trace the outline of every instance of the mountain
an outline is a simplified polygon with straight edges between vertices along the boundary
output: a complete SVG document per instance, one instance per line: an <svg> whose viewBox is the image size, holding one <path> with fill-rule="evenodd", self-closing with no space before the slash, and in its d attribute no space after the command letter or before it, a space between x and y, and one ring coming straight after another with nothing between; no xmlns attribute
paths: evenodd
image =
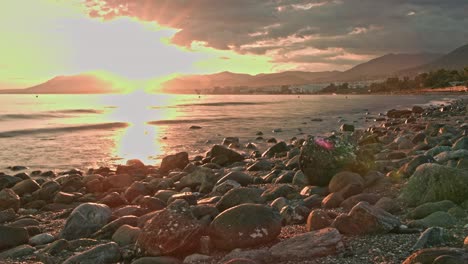
<svg viewBox="0 0 468 264"><path fill-rule="evenodd" d="M227 72L205 75L187 75L174 78L162 84L163 91L168 92L180 93L187 92L194 92L194 90L209 90L215 87L262 87L271 86L292 85L296 85L312 83L325 78L330 78L340 73L336 71L318 72L286 71L286 72L266 74L250 75Z"/></svg>
<svg viewBox="0 0 468 264"><path fill-rule="evenodd" d="M337 76L336 81L349 81L372 80L389 77L390 76L395 75L402 70L422 65L441 57L441 54L423 53L419 54L389 54L376 58L364 63L357 65Z"/></svg>
<svg viewBox="0 0 468 264"><path fill-rule="evenodd" d="M112 81L101 78L91 74L79 74L81 75L65 76L58 76L46 82L29 88L21 89L0 90L0 93L19 94L89 94L112 93L120 92L121 90L116 87Z"/></svg>
<svg viewBox="0 0 468 264"><path fill-rule="evenodd" d="M443 56L440 57L430 62L425 64L421 64L421 65L417 67L409 68L400 73L404 75L409 75L426 72L434 71L439 69L456 70L461 70L468 66L468 44L460 47Z"/></svg>

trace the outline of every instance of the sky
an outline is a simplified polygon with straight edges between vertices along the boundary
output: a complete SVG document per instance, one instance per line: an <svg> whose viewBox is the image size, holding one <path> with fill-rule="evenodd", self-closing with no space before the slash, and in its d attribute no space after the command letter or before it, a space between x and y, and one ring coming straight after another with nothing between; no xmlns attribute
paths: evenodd
<svg viewBox="0 0 468 264"><path fill-rule="evenodd" d="M319 71L344 70L373 58L389 53L418 53L422 52L445 53L468 43L468 0L318 0L86 0L1 0L0 5L0 89L29 87L60 75L71 75L89 72L105 72L133 80L146 80L156 78L168 78L177 74L204 74L225 71L254 74L293 70Z"/></svg>

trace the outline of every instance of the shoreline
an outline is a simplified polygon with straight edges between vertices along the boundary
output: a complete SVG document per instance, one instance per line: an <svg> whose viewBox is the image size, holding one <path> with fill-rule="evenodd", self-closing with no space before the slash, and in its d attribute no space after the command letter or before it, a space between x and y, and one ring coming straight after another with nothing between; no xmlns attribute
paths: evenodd
<svg viewBox="0 0 468 264"><path fill-rule="evenodd" d="M431 226L406 217L415 210L397 199L411 175L401 176L403 169L419 155L437 147L450 147L450 151L467 130L468 100L464 98L443 106L416 108L388 113L386 117L363 130L343 131L344 137L354 138L373 153L374 176L370 182L369 173L342 177L348 184L333 193L330 188L314 188L307 184L307 176L301 173L299 161L302 140L298 139L274 144L263 154L248 146L241 147L236 138L228 138L213 147L208 155L188 158L188 154L168 155L160 166L148 166L134 160L115 168L97 168L87 171L73 170L35 175L10 171L0 174L1 191L0 200L0 222L5 228L0 228L0 259L12 256L12 261L58 263L72 263L86 261L97 255L107 258L107 262L137 263L141 257L155 255L155 247L169 245L178 249L160 254L175 257L160 257L174 263L208 263L227 263L230 258L247 258L252 263L400 263L416 251L408 248L416 243L420 234ZM240 214L245 213L238 207L247 202L259 204L265 212L275 211L271 218L261 220L268 223L264 228L272 228L278 219L283 223L276 237L268 237L272 233L257 234L234 242L222 233L229 232L224 225L226 208L237 208ZM352 231L341 229L336 219L345 217L361 201L366 201L373 208L379 208L391 214L400 223L390 230L379 226L378 231L356 235L346 234ZM468 231L464 227L468 213L466 205L454 207L460 209L453 225L444 227L449 234L455 235L456 239L447 239L437 245L461 248ZM88 209L103 217L99 219L78 218L72 211L89 203L106 204ZM298 244L288 242L300 237L312 245L318 236L328 243L315 245L323 250L313 255ZM458 152L439 164L449 167L466 166L466 152ZM310 221L312 211L328 219L325 223ZM178 224L177 230L169 230L167 217L173 217ZM240 251L219 248L230 243L246 248ZM302 236L316 231L305 232L312 225L322 232L306 238ZM253 152L249 157L238 154L238 146ZM151 230L162 229L163 236L153 235ZM368 230L360 223L354 223L357 230ZM285 249L292 250L297 260L288 260L291 253ZM63 246L63 252L53 251L59 244ZM435 130L429 124L445 124ZM377 209L373 217L384 217ZM424 138L415 139L420 133L426 133ZM193 250L190 240L200 247ZM219 222L218 229L214 229L213 221ZM15 228L15 234L4 230ZM189 216L181 212L191 211ZM274 246L284 242L280 248ZM140 253L142 247L147 254ZM149 224L145 219L153 219ZM342 130L355 130L349 127Z"/></svg>

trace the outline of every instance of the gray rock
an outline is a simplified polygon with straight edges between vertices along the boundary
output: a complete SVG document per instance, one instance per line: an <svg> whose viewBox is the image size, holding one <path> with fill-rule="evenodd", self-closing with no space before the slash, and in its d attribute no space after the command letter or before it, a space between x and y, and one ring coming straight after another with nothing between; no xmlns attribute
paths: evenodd
<svg viewBox="0 0 468 264"><path fill-rule="evenodd" d="M21 196L28 193L32 193L40 188L39 184L34 180L32 179L27 179L17 183L11 188L14 192L20 196Z"/></svg>
<svg viewBox="0 0 468 264"><path fill-rule="evenodd" d="M422 263L435 264L447 263L454 264L459 264L468 263L468 253L466 250L457 248L430 248L428 249L422 249L414 253L407 258L402 264L418 264ZM451 259L451 262L436 262L436 259L441 257L446 256Z"/></svg>
<svg viewBox="0 0 468 264"><path fill-rule="evenodd" d="M94 247L90 249L68 258L62 264L86 264L107 263L116 263L121 259L121 255L120 250L117 244L113 242L109 242L111 243L104 244Z"/></svg>
<svg viewBox="0 0 468 264"><path fill-rule="evenodd" d="M211 169L201 167L197 167L193 172L181 178L178 187L181 188L187 187L194 188L198 188L199 192L206 193L211 192L217 181L217 179Z"/></svg>
<svg viewBox="0 0 468 264"><path fill-rule="evenodd" d="M117 230L112 236L112 240L118 244L119 246L123 246L135 243L138 237L141 232L140 228L136 227L133 227L129 225L121 225Z"/></svg>
<svg viewBox="0 0 468 264"><path fill-rule="evenodd" d="M407 217L410 219L420 219L425 217L435 212L440 211L447 212L452 208L457 206L456 204L451 201L447 200L442 200L444 201L426 203L418 206L409 212Z"/></svg>
<svg viewBox="0 0 468 264"><path fill-rule="evenodd" d="M216 208L221 212L237 205L247 203L251 203L260 204L265 202L265 198L261 196L263 192L261 189L244 187L239 187L241 188L236 188L231 190L226 193L216 205Z"/></svg>
<svg viewBox="0 0 468 264"><path fill-rule="evenodd" d="M174 257L162 256L160 257L145 257L137 259L130 264L181 264L182 262L178 259Z"/></svg>
<svg viewBox="0 0 468 264"><path fill-rule="evenodd" d="M20 205L20 198L13 190L6 188L0 191L0 211L10 209L10 208L14 210L16 213L19 209Z"/></svg>
<svg viewBox="0 0 468 264"><path fill-rule="evenodd" d="M234 249L223 258L220 262L223 263L236 259L248 259L254 261L256 262L254 263L271 263L272 259L270 251L267 249L256 249L250 250Z"/></svg>
<svg viewBox="0 0 468 264"><path fill-rule="evenodd" d="M64 229L60 232L60 237L70 240L89 236L101 228L108 223L111 216L111 210L108 206L103 204L89 203L84 203L74 209L66 221Z"/></svg>
<svg viewBox="0 0 468 264"><path fill-rule="evenodd" d="M434 157L435 160L439 163L444 163L450 160L456 160L464 158L468 158L468 150L466 149L461 149L457 150L451 151L446 151L439 154Z"/></svg>
<svg viewBox="0 0 468 264"><path fill-rule="evenodd" d="M55 237L49 233L44 233L33 236L29 240L29 244L33 246L42 245L50 243L54 241L55 241Z"/></svg>
<svg viewBox="0 0 468 264"><path fill-rule="evenodd" d="M459 150L463 149L468 150L468 137L464 136L466 137L462 137L455 142L452 147L453 150Z"/></svg>
<svg viewBox="0 0 468 264"><path fill-rule="evenodd" d="M468 189L468 171L435 164L423 164L417 168L415 172L408 182L403 188L399 197L404 202L411 206L416 206L425 203L446 200L450 200L456 203L460 203L468 199L468 192L465 191Z"/></svg>
<svg viewBox="0 0 468 264"><path fill-rule="evenodd" d="M4 226L0 226L0 250L9 248L17 246L23 244L27 243L29 239L29 235L27 230L24 228L14 227Z"/></svg>
<svg viewBox="0 0 468 264"><path fill-rule="evenodd" d="M206 157L209 159L214 159L216 158L225 160L219 165L225 165L244 160L244 158L242 155L235 151L227 148L221 145L214 145L209 152L208 151Z"/></svg>
<svg viewBox="0 0 468 264"><path fill-rule="evenodd" d="M226 249L243 248L260 245L274 240L279 234L281 230L281 219L280 215L269 207L263 205L251 204L242 204L227 210L218 215L212 222L210 226L210 237L215 247L222 249Z"/></svg>
<svg viewBox="0 0 468 264"><path fill-rule="evenodd" d="M438 211L431 214L422 219L416 220L409 222L408 226L411 227L419 228L438 227L450 227L454 226L457 222L457 220L447 212L442 212Z"/></svg>
<svg viewBox="0 0 468 264"><path fill-rule="evenodd" d="M418 250L424 248L439 246L447 242L447 241L450 237L450 236L446 229L438 227L432 227L427 229L420 235L420 236L415 244L411 249L412 250Z"/></svg>
<svg viewBox="0 0 468 264"><path fill-rule="evenodd" d="M123 225L137 226L138 222L138 218L137 216L129 215L130 216L125 216L118 218L102 227L102 228L92 235L92 237L99 239L110 239L117 229Z"/></svg>
<svg viewBox="0 0 468 264"><path fill-rule="evenodd" d="M0 211L0 224L14 220L17 216L16 212L11 208L6 210Z"/></svg>
<svg viewBox="0 0 468 264"><path fill-rule="evenodd" d="M181 254L190 254L196 249L203 231L203 224L195 218L192 213L187 202L183 200L176 200L166 208L162 210L154 212L153 218L145 223L137 240L137 246L148 255L153 256Z"/></svg>
<svg viewBox="0 0 468 264"><path fill-rule="evenodd" d="M230 172L217 181L216 185L218 185L228 180L232 180L242 185L242 186L246 186L253 183L253 177L242 172L238 171L234 171Z"/></svg>
<svg viewBox="0 0 468 264"><path fill-rule="evenodd" d="M270 158L275 156L275 154L286 152L290 149L288 148L287 144L284 141L280 141L282 142L279 142L267 149L262 155L262 157L266 157Z"/></svg>
<svg viewBox="0 0 468 264"><path fill-rule="evenodd" d="M257 161L253 164L251 165L246 169L249 171L267 171L272 169L274 165L271 161L263 159Z"/></svg>
<svg viewBox="0 0 468 264"><path fill-rule="evenodd" d="M330 192L336 192L340 191L346 187L346 186L353 185L357 185L362 187L363 189L364 185L364 181L362 177L359 174L347 171L342 171L333 176L328 186Z"/></svg>
<svg viewBox="0 0 468 264"><path fill-rule="evenodd" d="M184 169L187 164L189 163L188 154L187 152L180 152L178 153L173 155L169 155L164 157L161 162L160 169L161 172L167 172L176 169Z"/></svg>
<svg viewBox="0 0 468 264"><path fill-rule="evenodd" d="M333 221L332 226L338 229L342 234L359 235L381 233L387 233L399 227L400 223L399 219L395 216L379 208L374 207L365 202L360 202L355 206L354 206L348 214L341 214Z"/></svg>
<svg viewBox="0 0 468 264"><path fill-rule="evenodd" d="M343 250L344 246L342 241L342 237L338 230L333 228L326 228L320 230L304 233L282 241L273 246L269 250L274 258L282 260L307 259L326 256L335 254Z"/></svg>
<svg viewBox="0 0 468 264"><path fill-rule="evenodd" d="M10 259L14 259L22 257L33 254L35 250L35 248L29 245L22 245L11 249L4 251L0 253L0 260Z"/></svg>

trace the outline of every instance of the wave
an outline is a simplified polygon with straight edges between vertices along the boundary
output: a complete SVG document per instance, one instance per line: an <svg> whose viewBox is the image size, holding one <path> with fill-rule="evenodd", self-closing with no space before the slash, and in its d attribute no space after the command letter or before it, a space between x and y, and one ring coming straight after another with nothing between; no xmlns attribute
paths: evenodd
<svg viewBox="0 0 468 264"><path fill-rule="evenodd" d="M72 132L90 130L106 130L122 128L128 127L128 123L120 122L112 122L114 123L109 123L93 124L76 126L44 128L32 129L17 130L2 132L0 132L0 138L5 138L21 136L37 134L48 133L57 133Z"/></svg>
<svg viewBox="0 0 468 264"><path fill-rule="evenodd" d="M237 118L232 117L228 118L221 118L201 119L182 119L176 120L178 119L172 120L159 120L151 121L147 122L147 124L154 125L162 125L181 124L185 124L189 123L193 124L200 123L208 122L225 121L227 121L238 120L242 118Z"/></svg>
<svg viewBox="0 0 468 264"><path fill-rule="evenodd" d="M66 110L62 110L42 112L38 113L22 114L6 114L0 115L0 121L15 120L31 120L40 119L61 118L65 118L70 117L70 114L100 114L104 112L105 111L93 109L68 109Z"/></svg>

